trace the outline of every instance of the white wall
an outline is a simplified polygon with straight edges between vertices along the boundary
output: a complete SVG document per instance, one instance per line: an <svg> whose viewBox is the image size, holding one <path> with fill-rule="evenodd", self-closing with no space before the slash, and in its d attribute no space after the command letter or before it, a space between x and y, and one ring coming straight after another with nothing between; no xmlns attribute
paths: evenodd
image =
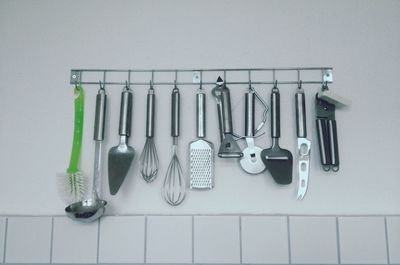
<svg viewBox="0 0 400 265"><path fill-rule="evenodd" d="M0 192L0 214L63 214L64 204L57 194L55 173L64 171L68 164L72 138L73 112L73 95L69 80L70 68L221 68L311 66L334 66L334 83L329 88L353 101L351 108L337 111L337 116L341 161L341 172L325 174L320 167L317 143L313 145L309 193L303 202L295 201L296 183L286 187L276 186L268 172L258 176L250 176L243 173L236 162L217 159L216 188L211 192L189 192L186 202L177 208L171 208L161 199L160 189L170 155L169 118L169 87L155 88L158 96L156 137L161 163L160 173L156 181L149 185L139 178L136 164L117 196L109 196L106 174L103 181L103 196L109 203L108 214L154 213L219 213L384 214L399 213L400 185L398 155L400 148L399 100L398 75L400 68L400 1L160 1L0 1ZM91 139L96 86L86 86L85 132L81 168L88 176L92 175L94 145ZM194 89L182 87L183 100L182 129L180 144L180 154L187 173L187 143L195 137L194 110ZM295 87L282 86L282 146L295 150L296 143L293 99ZM135 87L132 145L140 152L144 143L144 117L146 87ZM106 149L118 143L117 129L120 87L108 87L109 99L109 122L107 130ZM243 93L247 87L232 87L232 100L236 131L243 132ZM311 138L316 141L313 98L320 86L308 86L306 90L308 109L308 128ZM208 138L219 147L214 100L208 96ZM256 140L261 147L270 146L269 125L266 136ZM265 98L269 97L270 86L258 86Z"/></svg>

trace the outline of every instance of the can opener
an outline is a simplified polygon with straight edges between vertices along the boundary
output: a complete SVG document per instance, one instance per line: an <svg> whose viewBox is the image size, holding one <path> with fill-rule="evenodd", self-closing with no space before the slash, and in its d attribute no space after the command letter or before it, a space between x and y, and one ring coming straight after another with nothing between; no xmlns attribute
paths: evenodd
<svg viewBox="0 0 400 265"><path fill-rule="evenodd" d="M337 135L337 127L335 117L335 108L338 107L348 106L351 104L350 100L341 97L328 90L327 82L324 82L321 91L316 94L315 104L316 112L316 123L319 147L321 163L324 171L329 171L331 170L335 172L339 171L339 151Z"/></svg>

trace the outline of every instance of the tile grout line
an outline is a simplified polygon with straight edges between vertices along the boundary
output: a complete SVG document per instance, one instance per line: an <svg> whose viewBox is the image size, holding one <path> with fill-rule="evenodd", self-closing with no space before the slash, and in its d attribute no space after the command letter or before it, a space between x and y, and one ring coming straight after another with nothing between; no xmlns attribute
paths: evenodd
<svg viewBox="0 0 400 265"><path fill-rule="evenodd" d="M54 263L53 262L53 250L54 234L54 217L52 217L51 220L51 226L50 243L50 258L49 256L50 264Z"/></svg>
<svg viewBox="0 0 400 265"><path fill-rule="evenodd" d="M144 227L144 264L148 263L147 262L147 228L148 218L146 214L145 218Z"/></svg>
<svg viewBox="0 0 400 265"><path fill-rule="evenodd" d="M291 242L290 227L290 223L289 216L287 216L287 227L288 243L288 263L291 264L292 264L291 249Z"/></svg>
<svg viewBox="0 0 400 265"><path fill-rule="evenodd" d="M6 217L5 222L5 230L4 241L4 245L3 252L4 250L3 257L3 263L6 263L6 256L7 244L8 228L8 217Z"/></svg>
<svg viewBox="0 0 400 265"><path fill-rule="evenodd" d="M192 216L192 232L191 230L192 234L192 240L191 238L192 244L192 264L194 264L194 216Z"/></svg>
<svg viewBox="0 0 400 265"><path fill-rule="evenodd" d="M341 264L341 259L340 242L340 238L339 225L339 221L337 216L335 219L336 226L336 230L337 246L337 253L338 263Z"/></svg>
<svg viewBox="0 0 400 265"><path fill-rule="evenodd" d="M390 261L390 255L389 244L388 227L387 222L387 218L385 215L384 219L385 231L386 248L387 260L387 264L391 264Z"/></svg>
<svg viewBox="0 0 400 265"><path fill-rule="evenodd" d="M98 220L97 236L97 251L96 260L96 264L99 264L100 248L100 225L101 223L99 218Z"/></svg>
<svg viewBox="0 0 400 265"><path fill-rule="evenodd" d="M242 219L241 217L243 216L239 216L239 242L240 246L239 244L240 249L239 247L240 255L240 264L243 264L243 257L242 244L243 246L242 241Z"/></svg>

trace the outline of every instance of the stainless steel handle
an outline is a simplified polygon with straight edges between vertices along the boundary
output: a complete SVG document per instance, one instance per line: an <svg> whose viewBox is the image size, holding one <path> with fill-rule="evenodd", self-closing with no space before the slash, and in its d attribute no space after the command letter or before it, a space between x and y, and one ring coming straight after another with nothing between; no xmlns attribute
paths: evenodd
<svg viewBox="0 0 400 265"><path fill-rule="evenodd" d="M153 89L149 89L147 96L147 108L146 127L146 137L148 138L152 138L154 135L154 124L155 104L155 96L154 91Z"/></svg>
<svg viewBox="0 0 400 265"><path fill-rule="evenodd" d="M104 138L105 121L106 113L106 106L107 96L104 89L99 89L98 93L96 97L96 106L95 115L94 130L94 134L93 139L96 141L102 141Z"/></svg>
<svg viewBox="0 0 400 265"><path fill-rule="evenodd" d="M119 135L123 136L127 136L129 137L131 132L132 112L132 97L133 99L132 93L129 87L125 87L121 95L120 119L119 124Z"/></svg>
<svg viewBox="0 0 400 265"><path fill-rule="evenodd" d="M205 94L203 93L197 93L196 98L196 115L197 133L197 137L202 138L206 137L205 133L206 127L205 129L206 124L205 123L206 115L206 111Z"/></svg>
<svg viewBox="0 0 400 265"><path fill-rule="evenodd" d="M280 95L279 91L277 87L272 88L271 99L271 134L272 138L279 138L280 136Z"/></svg>
<svg viewBox="0 0 400 265"><path fill-rule="evenodd" d="M249 92L245 94L245 136L248 137L252 137L254 136L255 128L254 130L255 119L254 115L255 111L255 95L253 92Z"/></svg>
<svg viewBox="0 0 400 265"><path fill-rule="evenodd" d="M175 87L172 92L171 99L172 103L171 112L171 136L174 137L178 137L179 135L179 129L180 107L180 96L179 89L176 87Z"/></svg>
<svg viewBox="0 0 400 265"><path fill-rule="evenodd" d="M296 127L297 137L300 138L305 138L307 137L306 118L305 95L303 89L299 89L297 93L295 95L296 115Z"/></svg>
<svg viewBox="0 0 400 265"><path fill-rule="evenodd" d="M230 93L228 88L226 87L224 87L221 93L222 93L221 98L222 109L223 127L224 130L223 130L225 134L232 134L233 130L232 122L231 109Z"/></svg>

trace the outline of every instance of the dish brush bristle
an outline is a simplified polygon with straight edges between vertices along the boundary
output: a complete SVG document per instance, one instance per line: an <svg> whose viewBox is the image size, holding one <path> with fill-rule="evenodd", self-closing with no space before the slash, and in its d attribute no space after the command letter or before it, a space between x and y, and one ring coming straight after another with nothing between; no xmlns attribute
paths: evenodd
<svg viewBox="0 0 400 265"><path fill-rule="evenodd" d="M87 189L87 181L86 177L79 170L78 172L67 174L59 174L58 179L58 183L60 194L64 201L69 204L83 200L85 197Z"/></svg>

